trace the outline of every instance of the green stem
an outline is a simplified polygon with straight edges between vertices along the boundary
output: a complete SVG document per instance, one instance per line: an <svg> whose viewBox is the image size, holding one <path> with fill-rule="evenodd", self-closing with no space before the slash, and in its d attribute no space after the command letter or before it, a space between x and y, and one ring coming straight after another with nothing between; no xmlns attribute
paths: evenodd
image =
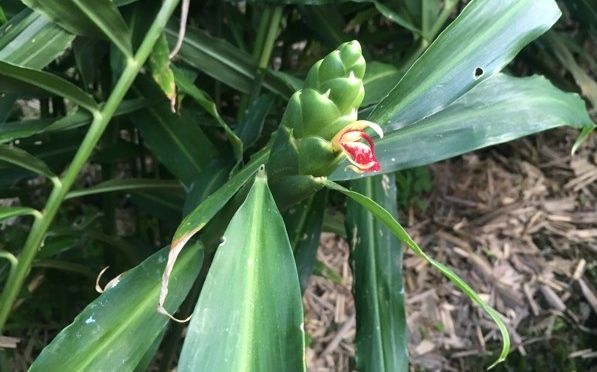
<svg viewBox="0 0 597 372"><path fill-rule="evenodd" d="M248 96L243 96L240 106L239 113L239 118L243 118L247 105L252 101L256 99L260 92L267 67L270 60L282 16L283 6L276 6L274 9L266 8L260 22L255 47L252 54L257 64L257 71L254 83Z"/></svg>
<svg viewBox="0 0 597 372"><path fill-rule="evenodd" d="M168 20L178 4L179 0L165 0L157 16L135 56L128 58L126 67L108 100L101 111L92 112L94 119L72 162L66 171L61 181L56 183L47 201L41 218L36 219L30 231L13 274L8 280L0 298L0 331L4 328L14 303L31 268L32 263L43 242L47 231L58 211L66 195L70 190L84 165L87 161L113 116L152 50L155 43L162 32Z"/></svg>
<svg viewBox="0 0 597 372"><path fill-rule="evenodd" d="M458 0L446 0L444 3L444 7L436 19L433 25L427 34L426 34L428 42L432 42L438 34L445 23L450 16L452 12L459 2Z"/></svg>
<svg viewBox="0 0 597 372"><path fill-rule="evenodd" d="M5 259L9 262L10 266L10 268L8 276L8 281L10 281L12 277L14 277L15 270L18 264L18 261L16 257L11 253L7 251L1 250L0 251L0 258L4 258Z"/></svg>

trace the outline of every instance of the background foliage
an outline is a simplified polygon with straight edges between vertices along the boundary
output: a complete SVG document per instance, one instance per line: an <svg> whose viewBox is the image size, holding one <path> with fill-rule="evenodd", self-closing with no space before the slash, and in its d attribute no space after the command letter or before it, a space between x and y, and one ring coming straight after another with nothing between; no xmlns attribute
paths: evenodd
<svg viewBox="0 0 597 372"><path fill-rule="evenodd" d="M462 1L295 1L233 2L210 1L191 4L185 39L171 65L166 57L177 43L179 20L173 17L148 46L143 47L160 7L160 2L120 1L7 1L0 4L0 184L2 230L0 248L22 258L32 219L37 220L48 198L65 198L46 234L38 235L43 249L33 253L23 288L15 288L14 304L3 333L30 340L27 356L20 350L2 350L2 367L12 369L27 367L56 334L71 322L34 363L32 369L46 370L56 361L58 368L118 368L105 361L124 361L129 369L144 370L150 363L166 371L180 353L182 327L155 312L165 252L181 221L217 189L227 194L215 203L224 206L216 218L228 222L242 201L235 191L249 196L226 230L227 223L211 224L184 251L176 265L166 308L173 313L181 303L180 317L210 308L211 297L196 301L203 282L217 296L219 286L243 281L242 270L232 270L232 263L245 257L219 249L223 256L213 256L218 243L243 242L252 232L240 230L254 223L252 212L262 206L266 225L280 227L283 218L288 235L275 229L260 241L278 241L289 247L277 260L288 270L295 259L299 282L273 270L255 280L266 303L304 287L314 268L321 267L314 254L321 230L330 225L327 212L345 204L341 193L321 191L279 216L261 179L253 181L255 168L245 167L233 188L221 188L231 174L253 159L266 159L261 151L277 128L290 95L302 86L308 67L344 42L359 39L368 68L364 77L365 95L360 114L384 126L386 136L375 144L385 175L351 182L351 186L397 215L397 198L402 206L413 202L425 205L418 194L427 187L425 168L410 169L564 124L579 128L586 137L594 127L584 107L597 105L597 87L594 80L597 11L590 1L572 0L559 3L566 16L550 31L560 14L553 1L473 1L467 8ZM352 258L356 275L355 296L361 319L358 323L356 365L364 370L397 370L405 367L406 344L403 313L369 306L372 298L403 310L400 245L364 208L347 202L347 236L357 251ZM97 144L88 148L89 160L79 172L64 171L86 144L83 139L107 111L114 114L104 133L97 131ZM192 347L212 356L209 345L200 346L200 316L196 316L181 356L181 368L192 369L196 361L184 349ZM127 271L99 299L93 289L97 272L110 265L103 277L112 278ZM359 178L341 164L331 176L335 181ZM12 275L9 260L0 267L4 288ZM302 313L280 316L300 325ZM206 221L205 210L201 210L193 226ZM205 280L211 264L218 276ZM138 77L132 71L141 69L145 58L150 58ZM215 314L231 320L239 314ZM251 334L265 340L256 326ZM123 94L111 104L114 91ZM301 348L302 339L289 344ZM514 65L508 63L522 50ZM567 91L582 93L583 100ZM279 287L264 286L270 280Z"/></svg>

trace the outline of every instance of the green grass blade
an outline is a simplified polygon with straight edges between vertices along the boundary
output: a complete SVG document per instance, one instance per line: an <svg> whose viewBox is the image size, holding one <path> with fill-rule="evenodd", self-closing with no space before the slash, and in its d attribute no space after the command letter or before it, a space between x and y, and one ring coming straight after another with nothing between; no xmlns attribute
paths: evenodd
<svg viewBox="0 0 597 372"><path fill-rule="evenodd" d="M168 323L168 319L156 311L156 307L160 285L160 277L168 253L166 247L150 257L138 266L113 280L103 294L93 301L74 319L73 323L61 331L43 351L31 366L30 371L133 371L146 354ZM175 311L188 293L200 269L204 251L197 245L182 254L172 276L173 288L167 304L168 309Z"/></svg>
<svg viewBox="0 0 597 372"><path fill-rule="evenodd" d="M497 364L505 360L509 352L510 346L510 340L508 330L505 323L498 312L484 302L482 298L464 281L449 268L427 255L408 234L406 231L390 213L370 198L359 193L345 188L327 179L322 179L322 183L329 188L341 192L365 208L384 224L384 225L416 254L438 270L475 303L492 319L497 326L502 336L502 348L499 357L489 368L493 367Z"/></svg>
<svg viewBox="0 0 597 372"><path fill-rule="evenodd" d="M260 172L245 201L233 217L222 239L211 266L190 324L178 365L179 371L304 371L304 340L302 306L298 278L290 244L282 218L267 185L267 179L264 173Z"/></svg>
<svg viewBox="0 0 597 372"><path fill-rule="evenodd" d="M170 50L165 34L162 33L157 41L151 54L148 60L148 63L151 69L153 79L170 102L172 112L176 112L177 98L176 85L169 56Z"/></svg>
<svg viewBox="0 0 597 372"><path fill-rule="evenodd" d="M402 246L397 237L365 208L356 202L348 201L346 219L349 243L351 247L351 260L354 276L353 288L357 315L357 329L355 342L357 367L359 371L391 372L408 370L408 346L403 284L402 279ZM351 189L379 202L382 207L396 218L397 208L397 193L395 175L388 174L351 182Z"/></svg>
<svg viewBox="0 0 597 372"><path fill-rule="evenodd" d="M373 61L367 63L367 68L363 80L365 91L365 96L361 105L363 107L378 103L389 93L398 82L402 75L398 69L392 65L386 64L379 62Z"/></svg>

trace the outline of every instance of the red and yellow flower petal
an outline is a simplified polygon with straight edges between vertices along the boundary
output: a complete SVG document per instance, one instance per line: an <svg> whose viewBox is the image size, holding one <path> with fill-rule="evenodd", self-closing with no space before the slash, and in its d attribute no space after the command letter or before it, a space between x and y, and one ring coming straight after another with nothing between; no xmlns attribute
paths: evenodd
<svg viewBox="0 0 597 372"><path fill-rule="evenodd" d="M347 157L352 164L349 168L359 173L365 172L380 171L380 164L375 154L373 141L369 135L363 130L366 128L372 128L380 137L384 137L380 126L374 123L366 121L356 121L348 125L333 138L332 143L334 149L338 151L342 151Z"/></svg>

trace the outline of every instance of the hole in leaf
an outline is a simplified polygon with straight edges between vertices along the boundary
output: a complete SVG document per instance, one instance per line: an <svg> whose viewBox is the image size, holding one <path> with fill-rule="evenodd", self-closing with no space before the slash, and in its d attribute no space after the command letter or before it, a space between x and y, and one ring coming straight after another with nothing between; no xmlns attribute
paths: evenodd
<svg viewBox="0 0 597 372"><path fill-rule="evenodd" d="M484 75L484 71L483 68L479 67L476 67L474 73L474 79L477 80L483 76Z"/></svg>

